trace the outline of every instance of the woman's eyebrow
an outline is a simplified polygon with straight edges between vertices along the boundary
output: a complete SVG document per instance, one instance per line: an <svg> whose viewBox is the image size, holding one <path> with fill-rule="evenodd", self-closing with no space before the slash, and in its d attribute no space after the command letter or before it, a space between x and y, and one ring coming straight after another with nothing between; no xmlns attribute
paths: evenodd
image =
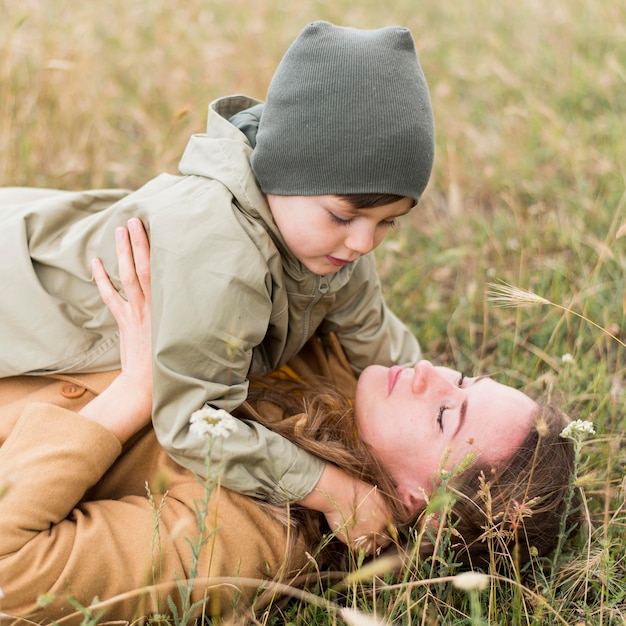
<svg viewBox="0 0 626 626"><path fill-rule="evenodd" d="M464 399L460 407L459 416L459 420L456 428L454 432L451 437L451 439L454 439L463 426L465 421L468 405L467 399ZM482 380L485 380L491 378L487 375L483 375L478 377L473 381L472 385L476 384Z"/></svg>
<svg viewBox="0 0 626 626"><path fill-rule="evenodd" d="M492 378L492 375L488 374L484 374L474 378L473 383L474 384L482 380Z"/></svg>
<svg viewBox="0 0 626 626"><path fill-rule="evenodd" d="M459 416L459 420L456 428L451 437L451 439L454 439L463 426L465 421L468 403L467 399L464 399L460 407Z"/></svg>

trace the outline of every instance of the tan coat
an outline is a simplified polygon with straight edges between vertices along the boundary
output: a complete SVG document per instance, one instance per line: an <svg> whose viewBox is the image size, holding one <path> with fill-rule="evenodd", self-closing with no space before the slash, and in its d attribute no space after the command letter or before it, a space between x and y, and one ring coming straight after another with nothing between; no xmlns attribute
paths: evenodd
<svg viewBox="0 0 626 626"><path fill-rule="evenodd" d="M204 492L193 475L174 462L158 444L151 428L123 448L109 431L75 413L111 381L116 372L68 377L22 377L0 380L0 612L41 622L58 619L74 611L68 602L68 595L87 607L96 597L108 601L103 619L132 620L141 615L167 611L166 596L175 594L176 578L187 579L193 561L187 539L199 535L193 503L201 501ZM226 613L240 590L246 600L255 589L235 584L237 578L267 579L286 565L288 537L284 527L253 500L224 489L214 489L207 521L209 529L216 529L201 554L197 575L201 577L231 577L233 584L221 587L221 595L210 591L213 601L206 606L210 612ZM289 571L305 563L305 544L298 538L289 553ZM146 481L160 511L157 535L155 531L155 514L146 493ZM157 581L165 583L149 595L134 592ZM45 609L37 604L43 593L55 598ZM201 599L207 585L197 584L192 599ZM0 617L0 624L12 623L13 619ZM168 491L163 505L162 491Z"/></svg>
<svg viewBox="0 0 626 626"><path fill-rule="evenodd" d="M73 612L68 596L87 607L96 597L106 604L103 620L126 620L168 610L167 597L177 598L175 580L188 578L192 562L188 539L198 535L194 503L201 500L205 492L191 473L174 462L159 445L151 427L122 447L107 429L75 413L111 382L118 372L74 376L16 377L0 381L0 612L40 622L59 620ZM209 594L208 612L227 614L241 591L244 607L257 589L236 583L237 578L267 579L275 576L285 581L307 562L306 551L312 549L293 529L289 534L263 504L222 488L214 489L206 524L214 531L199 560L198 577L232 577L233 583L219 587L199 583L194 587L193 601ZM333 382L347 394L354 394L357 382L336 338L331 334L324 343L316 335L288 365L299 375L319 375ZM262 408L265 419L276 420L279 413L265 401ZM44 594L55 598L43 609L38 603L38 598ZM255 417L255 408L246 403L242 409L247 417ZM140 591L153 583L161 583L157 591L147 594ZM160 509L158 530L155 534L155 508ZM146 483L154 497L154 506L146 495ZM14 619L0 617L1 626L12 623ZM81 621L78 616L61 624Z"/></svg>

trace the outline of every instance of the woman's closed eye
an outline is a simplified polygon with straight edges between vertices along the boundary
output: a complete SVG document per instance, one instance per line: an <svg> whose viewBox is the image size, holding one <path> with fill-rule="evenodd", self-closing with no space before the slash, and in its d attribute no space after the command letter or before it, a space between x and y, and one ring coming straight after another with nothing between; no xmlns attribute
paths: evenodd
<svg viewBox="0 0 626 626"><path fill-rule="evenodd" d="M437 417L437 423L442 433L444 432L443 420L443 416L444 412L449 408L443 404L439 409Z"/></svg>
<svg viewBox="0 0 626 626"><path fill-rule="evenodd" d="M444 432L443 417L444 413L449 407L442 405L439 409L437 416L437 423L442 433ZM463 387L463 383L466 378L465 373L461 373L457 385L459 387Z"/></svg>

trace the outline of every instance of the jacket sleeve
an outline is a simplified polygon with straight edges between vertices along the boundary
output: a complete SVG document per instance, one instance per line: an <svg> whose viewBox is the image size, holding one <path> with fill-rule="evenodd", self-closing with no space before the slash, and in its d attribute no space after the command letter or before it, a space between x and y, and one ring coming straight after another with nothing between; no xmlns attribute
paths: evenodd
<svg viewBox="0 0 626 626"><path fill-rule="evenodd" d="M370 364L412 366L421 358L421 350L417 339L404 323L387 307L382 294L380 282L376 269L374 255L371 253L360 258L348 283L338 295L333 311L326 318L323 325L324 331L335 333L348 359L357 374Z"/></svg>
<svg viewBox="0 0 626 626"><path fill-rule="evenodd" d="M186 207L185 218L194 227L183 230L175 214L162 215L151 223L151 258L152 270L154 363L153 422L160 443L177 462L201 476L206 474L205 460L210 450L206 439L190 431L189 420L192 413L206 405L232 411L244 402L247 395L247 378L254 349L263 342L272 314L272 279L264 256L232 217L212 217L210 229L202 224L208 218L199 211L194 220L193 207ZM238 420L236 430L221 445L210 447L211 463L220 465L223 472L222 484L237 492L277 504L300 500L312 490L322 473L324 462L257 423ZM230 204L229 197L221 200Z"/></svg>

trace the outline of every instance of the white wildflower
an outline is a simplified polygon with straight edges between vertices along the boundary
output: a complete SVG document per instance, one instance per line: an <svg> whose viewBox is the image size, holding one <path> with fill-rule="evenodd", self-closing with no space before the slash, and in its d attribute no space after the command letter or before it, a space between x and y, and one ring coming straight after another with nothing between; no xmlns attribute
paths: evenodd
<svg viewBox="0 0 626 626"><path fill-rule="evenodd" d="M560 434L561 437L566 438L577 438L582 435L591 435L595 434L595 429L593 423L587 420L574 420L565 427Z"/></svg>
<svg viewBox="0 0 626 626"><path fill-rule="evenodd" d="M338 612L343 621L350 626L382 626L388 623L386 622L365 614L359 611L346 607L341 607Z"/></svg>
<svg viewBox="0 0 626 626"><path fill-rule="evenodd" d="M226 411L222 409L217 409L206 405L205 407L192 413L189 421L190 427L190 431L197 435L202 437L219 438L228 438L230 434L236 430L237 424L236 419Z"/></svg>
<svg viewBox="0 0 626 626"><path fill-rule="evenodd" d="M466 591L481 590L486 589L489 583L489 576L483 573L477 572L465 572L455 576L453 580L453 585L458 589Z"/></svg>
<svg viewBox="0 0 626 626"><path fill-rule="evenodd" d="M574 362L574 358L570 353L566 353L562 355L561 360L562 364L572 363Z"/></svg>

